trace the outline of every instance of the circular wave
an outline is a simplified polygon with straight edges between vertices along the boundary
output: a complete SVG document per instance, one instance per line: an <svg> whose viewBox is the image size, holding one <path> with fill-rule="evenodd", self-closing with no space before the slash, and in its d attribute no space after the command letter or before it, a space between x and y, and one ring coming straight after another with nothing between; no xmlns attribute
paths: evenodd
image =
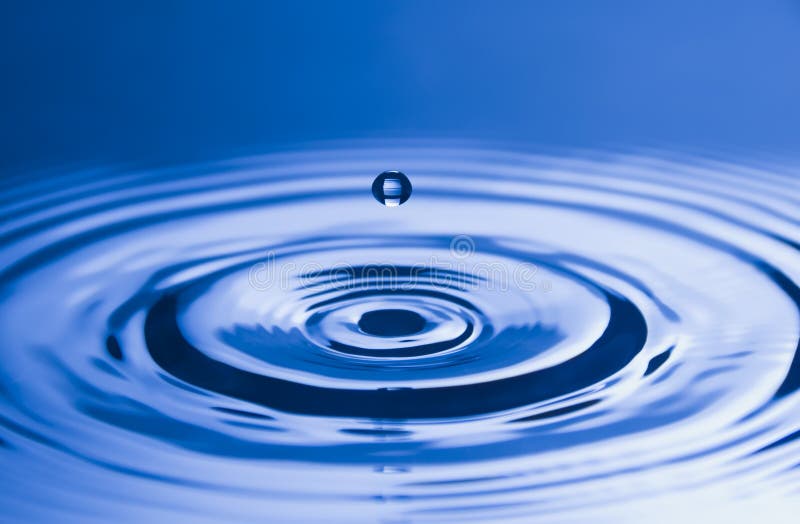
<svg viewBox="0 0 800 524"><path fill-rule="evenodd" d="M4 457L5 499L48 500L49 506L19 507L17 517L90 514L109 518L123 504L134 517L248 520L389 520L436 521L613 518L655 509L673 519L709 500L739 513L743 504L768 498L784 509L798 496L800 337L800 183L790 175L695 159L672 161L646 157L560 158L471 149L415 148L352 148L287 153L189 168L68 174L2 188L0 299L0 456ZM389 166L399 166L414 180L414 199L389 211L370 196L372 180Z"/></svg>

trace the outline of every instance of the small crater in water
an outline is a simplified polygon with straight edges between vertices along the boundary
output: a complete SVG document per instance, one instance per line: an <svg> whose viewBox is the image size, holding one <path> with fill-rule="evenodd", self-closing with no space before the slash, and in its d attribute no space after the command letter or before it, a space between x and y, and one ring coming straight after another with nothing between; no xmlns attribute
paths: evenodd
<svg viewBox="0 0 800 524"><path fill-rule="evenodd" d="M402 336L406 336L418 333L424 329L426 322L422 316L415 312L407 310L397 309L382 309L364 313L358 323L359 328L365 333L377 336L391 337Z"/></svg>

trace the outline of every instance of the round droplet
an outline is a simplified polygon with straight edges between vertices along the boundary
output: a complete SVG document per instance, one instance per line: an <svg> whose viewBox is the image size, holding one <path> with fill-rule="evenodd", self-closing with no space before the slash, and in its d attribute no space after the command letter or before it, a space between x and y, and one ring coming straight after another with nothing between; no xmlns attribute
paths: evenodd
<svg viewBox="0 0 800 524"><path fill-rule="evenodd" d="M385 171L376 177L372 185L372 192L376 200L389 207L395 207L407 201L411 194L412 190L412 186L407 176L399 171Z"/></svg>

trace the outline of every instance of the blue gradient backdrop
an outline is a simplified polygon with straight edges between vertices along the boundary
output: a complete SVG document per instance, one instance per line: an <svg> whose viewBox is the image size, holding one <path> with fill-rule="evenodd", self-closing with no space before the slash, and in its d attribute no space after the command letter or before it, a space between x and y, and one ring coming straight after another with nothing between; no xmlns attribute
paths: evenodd
<svg viewBox="0 0 800 524"><path fill-rule="evenodd" d="M761 155L793 155L800 140L800 5L792 0L632 1L572 1L295 1L291 2L129 1L11 1L0 5L0 66L3 71L0 100L0 170L4 173L67 163L176 162L257 151L300 141L346 138L457 137L562 147L623 147L652 146Z"/></svg>

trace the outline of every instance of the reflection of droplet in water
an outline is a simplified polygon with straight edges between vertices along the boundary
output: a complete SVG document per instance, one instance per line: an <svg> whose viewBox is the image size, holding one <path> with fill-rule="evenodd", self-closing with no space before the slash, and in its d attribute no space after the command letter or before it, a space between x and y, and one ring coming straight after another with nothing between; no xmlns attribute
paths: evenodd
<svg viewBox="0 0 800 524"><path fill-rule="evenodd" d="M385 171L376 177L372 185L372 192L375 198L381 203L389 207L396 207L408 200L411 194L412 188L411 184L407 176L401 172L397 171Z"/></svg>

